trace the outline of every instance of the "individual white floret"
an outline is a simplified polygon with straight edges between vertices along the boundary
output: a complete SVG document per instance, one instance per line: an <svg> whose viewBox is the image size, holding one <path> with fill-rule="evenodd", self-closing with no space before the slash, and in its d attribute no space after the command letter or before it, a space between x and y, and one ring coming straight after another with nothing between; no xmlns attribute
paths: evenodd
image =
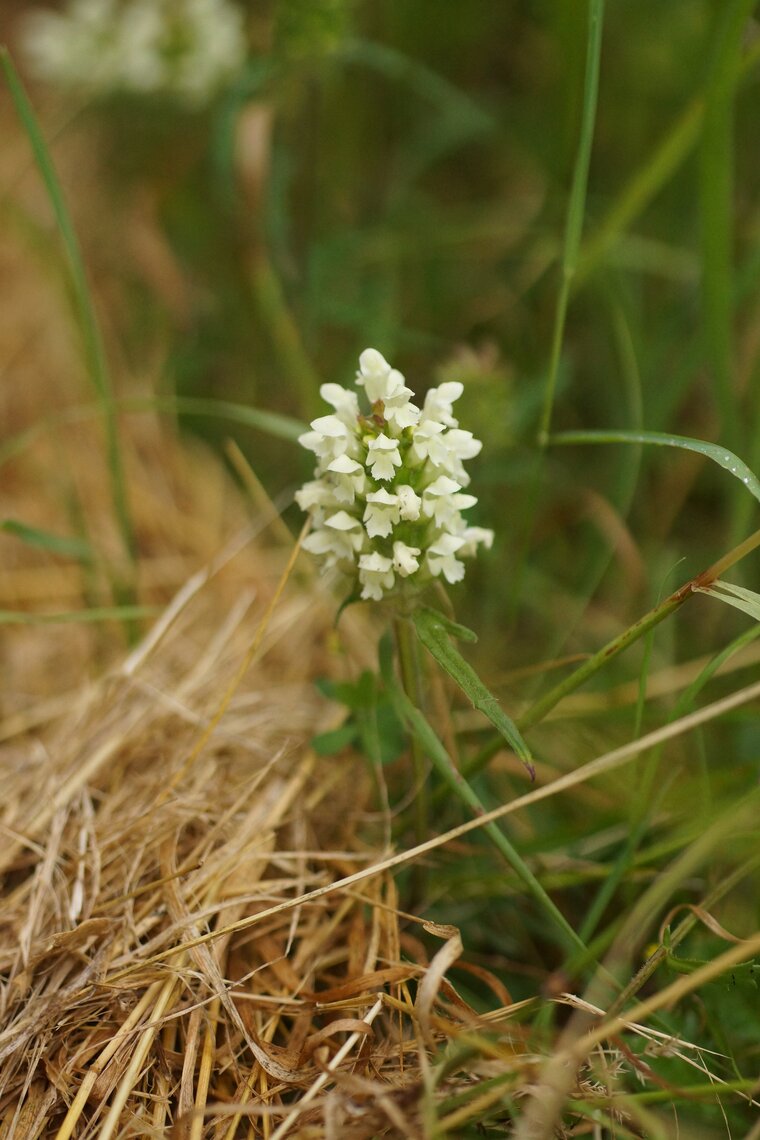
<svg viewBox="0 0 760 1140"><path fill-rule="evenodd" d="M391 559L376 552L362 555L359 560L359 581L362 586L361 597L367 600L381 600L385 592L392 590L394 585L394 578L393 565Z"/></svg>
<svg viewBox="0 0 760 1140"><path fill-rule="evenodd" d="M446 476L441 476L423 491L423 514L427 517L432 518L438 527L455 533L462 524L461 511L469 509L477 503L477 497L459 492L459 484Z"/></svg>
<svg viewBox="0 0 760 1140"><path fill-rule="evenodd" d="M390 536L393 528L399 521L399 510L398 495L389 493L385 488L381 488L377 491L368 493L366 497L367 504L364 512L363 519L367 533L370 538Z"/></svg>
<svg viewBox="0 0 760 1140"><path fill-rule="evenodd" d="M377 437L369 439L367 447L368 453L367 464L373 478L377 480L393 480L396 468L403 464L399 452L398 441L380 433Z"/></svg>
<svg viewBox="0 0 760 1140"><path fill-rule="evenodd" d="M355 430L359 413L358 394L335 383L325 383L320 388L320 396L333 407L338 418L351 430Z"/></svg>
<svg viewBox="0 0 760 1140"><path fill-rule="evenodd" d="M423 406L423 418L436 421L448 427L458 427L458 421L452 416L452 404L463 394L463 385L457 381L448 381L436 388L432 388L427 392Z"/></svg>
<svg viewBox="0 0 760 1140"><path fill-rule="evenodd" d="M417 572L419 568L419 556L421 552L420 548L410 546L400 541L396 541L393 545L393 569L402 577L407 577Z"/></svg>
<svg viewBox="0 0 760 1140"><path fill-rule="evenodd" d="M462 557L474 557L477 552L477 547L481 545L488 549L492 548L494 538L494 534L493 530L485 528L473 526L474 527L465 527L460 536L464 540L459 552Z"/></svg>
<svg viewBox="0 0 760 1140"><path fill-rule="evenodd" d="M395 488L399 504L400 518L404 521L417 521L420 517L422 499L409 484L402 484Z"/></svg>
<svg viewBox="0 0 760 1140"><path fill-rule="evenodd" d="M329 463L326 470L331 476L330 485L337 501L344 504L350 505L354 503L356 496L364 493L368 482L363 466L345 453L340 455Z"/></svg>
<svg viewBox="0 0 760 1140"><path fill-rule="evenodd" d="M427 563L430 573L434 576L443 575L450 584L454 584L464 577L465 569L464 564L453 556L464 546L464 539L444 532L429 548L427 554Z"/></svg>
<svg viewBox="0 0 760 1140"><path fill-rule="evenodd" d="M449 453L445 440L445 429L443 424L431 419L424 419L419 424L414 434L411 449L411 455L418 464L423 464L428 458L435 466L443 466L448 462Z"/></svg>

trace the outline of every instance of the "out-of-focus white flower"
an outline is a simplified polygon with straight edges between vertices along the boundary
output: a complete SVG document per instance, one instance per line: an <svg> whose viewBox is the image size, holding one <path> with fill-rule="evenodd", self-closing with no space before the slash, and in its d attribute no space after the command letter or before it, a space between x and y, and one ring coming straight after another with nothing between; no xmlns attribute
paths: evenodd
<svg viewBox="0 0 760 1140"><path fill-rule="evenodd" d="M203 104L243 65L247 50L243 11L228 0L70 0L60 13L38 10L28 14L23 32L23 48L33 70L43 79L93 95L122 91L143 94L167 93L189 104Z"/></svg>
<svg viewBox="0 0 760 1140"><path fill-rule="evenodd" d="M478 527L468 527L462 513L478 501L461 489L470 481L463 462L480 452L481 443L459 427L451 408L462 393L462 385L451 381L427 392L423 412L410 401L413 394L401 373L391 367L376 349L367 349L361 355L356 380L369 405L362 409L355 393L327 383L319 391L335 412L315 419L299 442L318 457L314 478L295 495L299 506L311 516L313 529L302 545L323 560L325 567L336 567L355 579L363 599L379 600L393 593L421 587L437 576L456 584L464 575L463 558L474 556L480 544L490 548L494 532Z"/></svg>

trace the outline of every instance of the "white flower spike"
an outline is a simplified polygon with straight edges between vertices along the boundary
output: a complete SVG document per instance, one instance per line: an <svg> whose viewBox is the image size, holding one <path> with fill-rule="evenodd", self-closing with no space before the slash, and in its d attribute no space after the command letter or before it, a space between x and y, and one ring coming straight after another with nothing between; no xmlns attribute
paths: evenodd
<svg viewBox="0 0 760 1140"><path fill-rule="evenodd" d="M189 106L200 106L211 99L244 64L247 50L244 10L229 0L69 0L60 11L34 10L28 13L22 30L24 51L32 69L42 79L98 97L115 92L129 92L141 95L167 94Z"/></svg>
<svg viewBox="0 0 760 1140"><path fill-rule="evenodd" d="M334 383L324 384L319 391L334 412L314 420L299 441L318 458L314 478L295 495L299 506L312 517L312 530L303 547L322 560L325 569L335 567L353 579L362 599L379 601L388 596L421 588L440 576L452 585L464 578L463 558L474 557L479 546L492 547L493 531L467 524L462 513L477 503L476 497L461 491L470 482L463 463L478 454L482 444L453 417L452 406L462 393L463 385L450 381L428 391L421 411L411 400L413 393L400 372L392 368L376 349L368 348L361 355L356 380L367 401L362 410L357 394Z"/></svg>

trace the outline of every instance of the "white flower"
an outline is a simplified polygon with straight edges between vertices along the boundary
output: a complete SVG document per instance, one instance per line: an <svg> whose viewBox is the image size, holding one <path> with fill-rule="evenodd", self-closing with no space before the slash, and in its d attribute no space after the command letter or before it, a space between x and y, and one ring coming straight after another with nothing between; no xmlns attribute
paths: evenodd
<svg viewBox="0 0 760 1140"><path fill-rule="evenodd" d="M359 580L362 586L361 597L365 599L381 600L385 591L392 590L394 583L394 574L391 559L376 552L369 554L362 555L359 560Z"/></svg>
<svg viewBox="0 0 760 1140"><path fill-rule="evenodd" d="M316 453L319 458L323 460L326 467L337 458L357 450L354 436L350 428L336 415L328 415L315 419L310 425L312 430L300 436L298 442L306 448Z"/></svg>
<svg viewBox="0 0 760 1140"><path fill-rule="evenodd" d="M469 509L477 503L477 497L461 493L460 484L445 475L441 475L424 490L423 497L422 511L425 516L433 519L440 528L449 531L458 530L464 525L460 512Z"/></svg>
<svg viewBox="0 0 760 1140"><path fill-rule="evenodd" d="M326 469L332 476L330 485L337 501L348 504L353 504L357 494L362 494L366 488L367 480L363 467L359 462L350 458L347 454L343 453L329 463Z"/></svg>
<svg viewBox="0 0 760 1140"><path fill-rule="evenodd" d="M460 556L467 557L475 556L478 545L482 545L487 549L491 549L493 544L494 534L493 530L479 527L466 527L461 533L460 537L463 539L463 543L458 552Z"/></svg>
<svg viewBox="0 0 760 1140"><path fill-rule="evenodd" d="M357 394L334 383L325 383L320 388L320 396L334 408L339 419L353 431L359 414L359 407Z"/></svg>
<svg viewBox="0 0 760 1140"><path fill-rule="evenodd" d="M451 585L463 579L465 570L464 564L453 556L464 546L464 539L444 532L434 544L429 547L427 554L427 562L430 572L434 577L442 574Z"/></svg>
<svg viewBox="0 0 760 1140"><path fill-rule="evenodd" d="M366 497L367 505L363 517L367 533L370 538L377 537L386 537L390 535L394 525L399 521L399 513L398 496L382 488L376 492L368 493Z"/></svg>
<svg viewBox="0 0 760 1140"><path fill-rule="evenodd" d="M463 394L463 385L456 381L449 381L429 390L426 395L423 407L423 418L436 421L450 427L458 427L458 421L452 416L452 404Z"/></svg>
<svg viewBox="0 0 760 1140"><path fill-rule="evenodd" d="M370 469L373 478L377 480L389 480L393 479L396 467L400 467L402 462L399 452L398 441L390 438L381 432L377 437L369 439L367 447L368 451L367 465Z"/></svg>
<svg viewBox="0 0 760 1140"><path fill-rule="evenodd" d="M462 385L452 381L428 392L421 414L404 379L374 348L361 354L356 383L364 392L361 400L336 384L324 384L320 391L334 413L316 418L299 442L318 456L314 478L296 494L297 503L311 516L312 529L303 546L321 559L326 567L336 566L358 585L363 599L380 600L392 593L419 589L438 576L453 584L464 576L464 559L492 541L492 531L466 525L464 513L476 504L476 497L463 491L469 480L463 462L479 452L481 444L452 417L452 405L462 392Z"/></svg>
<svg viewBox="0 0 760 1140"><path fill-rule="evenodd" d="M420 517L421 505L422 501L410 485L405 484L396 487L400 513L400 518L405 521L417 521Z"/></svg>
<svg viewBox="0 0 760 1140"><path fill-rule="evenodd" d="M444 466L448 462L449 454L445 439L445 428L443 424L433 420L425 419L419 425L414 435L411 451L418 463L424 463L428 457L435 466Z"/></svg>
<svg viewBox="0 0 760 1140"><path fill-rule="evenodd" d="M393 568L401 577L407 577L415 573L419 568L419 564L418 557L421 552L420 548L409 546L400 541L393 542Z"/></svg>
<svg viewBox="0 0 760 1140"><path fill-rule="evenodd" d="M32 11L22 31L24 49L34 72L42 78L92 94L127 91L145 95L164 92L192 105L208 100L244 63L247 51L243 11L229 0L69 0L60 13Z"/></svg>
<svg viewBox="0 0 760 1140"><path fill-rule="evenodd" d="M330 565L337 560L351 560L361 549L363 542L362 528L358 520L349 515L346 511L340 511L325 519L323 528L314 531L305 537L302 546L313 553L330 556Z"/></svg>

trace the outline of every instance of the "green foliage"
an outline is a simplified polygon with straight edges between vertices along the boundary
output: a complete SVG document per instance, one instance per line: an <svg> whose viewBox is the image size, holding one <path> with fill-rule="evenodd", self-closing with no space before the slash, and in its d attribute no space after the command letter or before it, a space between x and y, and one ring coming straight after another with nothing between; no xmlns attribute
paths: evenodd
<svg viewBox="0 0 760 1140"><path fill-rule="evenodd" d="M382 765L390 764L399 758L405 747L405 735L403 727L394 710L393 703L377 675L365 669L356 682L335 682L329 679L321 679L316 685L326 697L345 706L350 713L340 728L320 734L313 739L312 745L317 753L325 756L337 753L352 744L357 746L371 759Z"/></svg>
<svg viewBox="0 0 760 1140"><path fill-rule="evenodd" d="M720 939L689 928L686 944L660 945L657 930L671 907L708 905L738 938L756 929L756 835L732 834L729 824L756 780L760 758L753 705L721 712L718 701L741 691L754 664L760 603L750 541L760 490L760 404L757 89L760 48L751 0L640 0L636 4L563 3L441 5L439 0L279 0L269 15L251 12L253 58L225 98L201 116L172 119L158 107L151 123L107 107L99 124L115 177L106 203L112 247L94 266L116 304L122 353L140 376L165 361L157 391L117 400L111 388L79 251L46 145L6 58L4 67L55 213L88 365L109 437L114 514L129 545L115 409L158 410L217 444L234 431L273 496L293 489L308 466L293 444L316 406L320 381L350 382L359 350L373 343L398 364L420 396L418 375L465 380L461 418L485 443L472 472L479 517L498 537L452 600L466 627L428 609L416 613L413 632L433 660L407 647L403 682L386 642L380 674L320 687L347 710L341 726L313 741L321 756L356 749L408 794L410 740L428 828L439 831L521 795L527 782L503 746L537 768L537 789L714 701L714 719L646 751L632 766L530 804L467 851L446 851L424 868L416 898L428 918L459 923L467 950L534 1003L524 1013L527 1050L550 1050L555 1037L543 993L555 992L557 964L572 958L580 995L603 959L631 1004L644 987L655 993L721 952ZM610 1105L580 1094L567 1103L564 1126L619 1135L671 1136L672 1112L699 1136L744 1132L760 1022L755 964L746 962L660 1015L659 1029L702 1053L663 1056L626 1034L626 1043L656 1075L650 1080L622 1060ZM188 296L151 293L118 226L125 201L149 200L155 232ZM0 464L92 409L69 403L0 443ZM4 531L51 554L89 560L81 541L7 522ZM0 613L0 622L106 620L139 613L112 608L69 614ZM525 1108L507 1081L497 1108L482 1108L482 1127L498 1130ZM722 557L734 560L746 582L698 581ZM430 691L432 674L456 696L448 725ZM421 823L402 814L396 839L410 844ZM719 1095L692 1063L694 1056L725 1083ZM472 716L466 701L485 712L498 733ZM728 604L709 606L700 591Z"/></svg>

